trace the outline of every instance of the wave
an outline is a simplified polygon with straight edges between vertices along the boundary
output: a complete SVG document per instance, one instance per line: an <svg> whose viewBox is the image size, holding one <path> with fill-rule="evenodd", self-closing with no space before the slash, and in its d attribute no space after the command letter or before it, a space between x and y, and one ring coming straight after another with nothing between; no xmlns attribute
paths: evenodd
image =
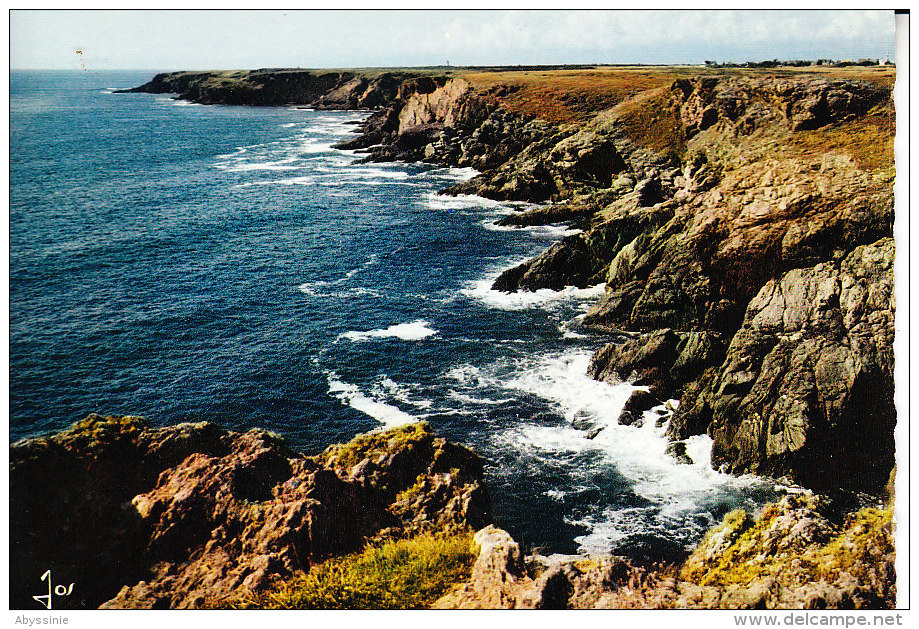
<svg viewBox="0 0 919 629"><path fill-rule="evenodd" d="M503 215L510 214L517 211L513 208L523 205L533 205L520 202L499 201L475 195L458 195L452 196L440 195L435 192L430 192L424 196L424 205L431 210L452 210L485 209Z"/></svg>
<svg viewBox="0 0 919 629"><path fill-rule="evenodd" d="M605 283L585 288L579 288L570 286L558 291L547 289L540 289L536 291L521 291L510 293L494 290L491 287L500 273L495 273L484 279L467 282L466 287L460 290L461 294L481 302L487 306L504 310L520 310L539 307L545 307L555 302L592 299L603 295L606 287Z"/></svg>
<svg viewBox="0 0 919 629"><path fill-rule="evenodd" d="M334 151L333 146L336 142L332 141L323 141L316 138L305 138L297 145L297 150L307 154L319 154Z"/></svg>
<svg viewBox="0 0 919 629"><path fill-rule="evenodd" d="M158 103L165 104L173 106L186 107L195 107L204 106L199 103L194 102L175 98L171 97L155 97L154 101Z"/></svg>
<svg viewBox="0 0 919 629"><path fill-rule="evenodd" d="M326 287L336 287L344 284L363 271L377 264L379 258L377 254L370 254L365 262L360 265L349 270L341 277L335 280L317 280L301 284L297 287L300 292L309 295L314 295L318 294L320 290ZM366 294L379 294L372 289L357 287L351 290L358 291L362 291Z"/></svg>
<svg viewBox="0 0 919 629"><path fill-rule="evenodd" d="M243 172L264 170L269 171L281 171L298 170L304 168L301 166L292 165L293 159L286 159L284 160L276 161L254 162L226 164L216 164L215 167L221 170L232 172Z"/></svg>
<svg viewBox="0 0 919 629"><path fill-rule="evenodd" d="M249 182L239 184L235 187L242 188L253 186L280 185L290 186L297 185L312 186L317 184L317 178L313 176L306 175L290 178L265 181Z"/></svg>
<svg viewBox="0 0 919 629"><path fill-rule="evenodd" d="M657 421L664 407L645 413L643 425L619 426L618 418L631 393L640 388L627 383L613 385L588 378L586 371L592 354L579 348L538 358L502 384L503 388L536 396L547 401L566 420L564 425L521 424L496 434L493 438L502 449L511 449L538 460L550 461L567 460L573 455L589 452L599 455L605 464L613 467L630 483L631 491L648 502L648 506L631 508L609 507L601 512L568 519L571 524L589 527L590 532L576 539L584 553L610 552L612 545L631 536L652 531L661 536L691 544L714 522L709 508L719 500L736 499L744 489L760 482L750 477L734 477L717 472L710 465L711 439L703 434L687 440L687 452L693 464L680 463L665 452L670 442L666 435L667 423ZM572 475L596 473L573 466ZM475 373L459 372L467 379Z"/></svg>
<svg viewBox="0 0 919 629"><path fill-rule="evenodd" d="M451 168L439 169L432 173L442 177L446 177L458 182L464 182L469 180L480 174L480 171L470 167L458 168L460 167L449 167Z"/></svg>
<svg viewBox="0 0 919 629"><path fill-rule="evenodd" d="M384 329L378 329L367 331L350 331L342 334L338 337L357 342L365 341L371 338L396 338L407 341L417 341L434 335L438 332L430 327L427 321L421 320L417 320L409 323L397 324Z"/></svg>
<svg viewBox="0 0 919 629"><path fill-rule="evenodd" d="M469 404L484 405L488 406L505 404L515 402L515 399L511 398L500 398L496 399L475 397L461 393L451 389L448 393L448 397L464 404Z"/></svg>
<svg viewBox="0 0 919 629"><path fill-rule="evenodd" d="M433 406L433 401L428 399L414 399L411 394L413 388L408 385L397 383L387 376L382 376L372 389L378 396L386 396L395 400L401 403L410 405L422 410L428 410Z"/></svg>
<svg viewBox="0 0 919 629"><path fill-rule="evenodd" d="M344 403L353 408L372 417L387 427L393 427L416 422L418 419L396 407L385 403L366 395L355 385L339 380L335 371L328 374L329 393Z"/></svg>
<svg viewBox="0 0 919 629"><path fill-rule="evenodd" d="M519 232L523 231L536 236L557 239L582 233L582 229L572 228L563 224L533 225L535 226L508 226L500 225L494 221L485 219L481 222L486 229L493 231L510 232Z"/></svg>
<svg viewBox="0 0 919 629"><path fill-rule="evenodd" d="M340 141L354 130L353 117L345 119L338 116L325 115L312 117L302 121L282 123L280 129L293 131L291 135L280 139L236 148L234 152L217 156L217 168L233 172L242 172L264 170L290 170L312 167L315 159L332 159L338 167L354 162L353 156L342 162L340 155L350 155L350 151L341 151L333 148L334 144ZM302 180L278 180L258 183L281 183L304 184Z"/></svg>

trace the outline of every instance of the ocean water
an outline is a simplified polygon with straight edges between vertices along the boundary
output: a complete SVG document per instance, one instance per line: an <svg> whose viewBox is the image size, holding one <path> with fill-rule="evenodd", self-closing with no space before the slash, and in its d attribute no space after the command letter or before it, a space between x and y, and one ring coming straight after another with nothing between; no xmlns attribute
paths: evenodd
<svg viewBox="0 0 919 629"><path fill-rule="evenodd" d="M282 433L295 447L310 453L368 430L423 419L448 439L469 444L485 457L497 521L527 547L550 553L617 553L650 560L680 556L729 509L758 504L770 495L769 484L718 474L708 464L709 440L698 436L688 446L694 465L681 465L665 455L664 429L650 415L642 427L619 426L615 421L633 387L595 382L585 376L590 354L606 340L580 328L581 316L604 287L510 295L489 290L493 277L568 233L563 226L503 229L494 222L519 206L473 197L440 197L436 191L476 173L414 164L358 164L359 155L333 149L368 112L326 112L287 107L196 106L161 95L111 93L147 81L149 73L12 72L10 108L10 441L63 428L90 413L143 415L156 425L212 419L234 430L260 426ZM584 426L603 429L590 440Z"/></svg>

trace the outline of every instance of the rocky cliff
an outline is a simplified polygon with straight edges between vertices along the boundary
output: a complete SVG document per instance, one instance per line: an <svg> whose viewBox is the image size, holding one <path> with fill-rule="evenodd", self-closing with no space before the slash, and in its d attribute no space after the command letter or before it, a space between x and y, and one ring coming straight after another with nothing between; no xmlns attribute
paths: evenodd
<svg viewBox="0 0 919 629"><path fill-rule="evenodd" d="M600 333L634 333L597 352L590 370L594 378L653 385L647 404L672 397L682 401L668 431L675 441L706 432L714 438L713 464L729 471L784 476L819 490L842 489L878 493L893 466L893 165L892 146L894 127L889 74L864 75L789 73L681 73L665 84L619 98L607 109L554 123L527 113L510 98L533 84L484 85L471 74L415 91L369 118L362 136L347 146L367 149L370 160L411 159L482 169L481 175L446 191L503 199L554 202L549 206L507 219L504 224L528 225L569 220L585 228L532 260L505 272L494 283L495 290L513 291L606 283L606 294L582 322Z"/></svg>
<svg viewBox="0 0 919 629"><path fill-rule="evenodd" d="M174 93L179 98L203 104L252 105L297 105L322 109L373 109L392 103L399 96L405 82L417 76L422 72L370 70L366 71L348 70L334 71L289 69L291 70L266 69L255 70L160 73L146 84L121 92L162 93Z"/></svg>
<svg viewBox="0 0 919 629"><path fill-rule="evenodd" d="M10 559L14 567L10 603L13 608L35 609L32 597L41 590L41 575L50 568L55 583L74 583L72 595L55 597L54 608L185 608L212 605L241 594L256 593L327 558L360 550L368 541L409 536L425 531L480 527L490 522L490 506L482 482L482 461L473 452L433 436L423 424L364 435L312 458L293 451L277 436L259 429L235 434L209 422L153 429L140 419L91 416L61 434L14 443L10 452Z"/></svg>
<svg viewBox="0 0 919 629"><path fill-rule="evenodd" d="M606 283L606 293L582 322L612 341L595 354L589 373L599 379L647 384L651 391L628 404L632 417L668 397L680 400L668 429L678 454L680 440L705 432L713 438L712 464L728 471L783 476L820 491L881 492L894 464L893 346L893 113L890 71L776 72L581 69L562 73L440 73L272 71L160 74L140 91L173 92L202 103L295 104L333 108L375 108L358 137L343 146L365 152L367 160L415 160L480 169L480 175L446 192L552 203L505 221L521 226L569 220L583 229L497 279L494 288L508 292ZM325 558L357 550L364 542L449 526L480 528L489 521L478 458L417 428L371 435L311 458L293 452L267 432L230 433L210 423L151 430L136 419L91 418L64 434L14 445L11 451L12 561L24 567L23 582L13 585L13 606L31 604L30 587L51 567L56 581L86 583L74 606L190 607L265 588ZM526 560L507 534L492 528L477 535L480 555L470 580L440 602L447 607L885 607L894 600L890 511L870 510L853 513L805 493L792 495L754 516L734 514L684 564L650 571L613 558L548 565L537 556Z"/></svg>
<svg viewBox="0 0 919 629"><path fill-rule="evenodd" d="M895 607L896 592L891 511L871 507L842 518L823 498L807 493L792 493L753 516L741 510L728 514L721 525L711 530L691 556L681 565L637 567L620 557L608 556L559 560L533 555L525 557L517 543L504 531L490 525L474 535L480 551L469 580L436 602L438 608L491 609L879 609Z"/></svg>
<svg viewBox="0 0 919 629"><path fill-rule="evenodd" d="M209 422L153 429L140 418L91 416L59 434L13 444L10 453L11 608L33 609L44 571L51 570L54 584L74 584L68 595L55 594L54 609L95 608L299 607L338 607L350 600L376 601L386 607L419 606L423 598L393 598L399 592L414 590L418 572L399 574L413 553L442 553L425 576L424 591L439 593L425 604L443 608L890 608L896 597L891 512L876 505L848 515L845 507L799 489L754 514L731 512L682 565L637 566L618 556L551 558L525 554L510 535L490 524L489 501L482 483L482 460L469 450L433 436L424 423L369 433L310 457L293 451L277 436L258 429L236 434ZM476 530L472 570L464 569L469 533ZM391 588L390 597L347 588L368 588Z"/></svg>

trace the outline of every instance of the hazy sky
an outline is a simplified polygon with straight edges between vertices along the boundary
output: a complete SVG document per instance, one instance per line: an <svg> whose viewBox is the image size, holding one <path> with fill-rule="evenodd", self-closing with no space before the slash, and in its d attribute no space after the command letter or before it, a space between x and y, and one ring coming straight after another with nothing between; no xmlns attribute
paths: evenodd
<svg viewBox="0 0 919 629"><path fill-rule="evenodd" d="M382 66L580 63L700 63L705 59L742 61L778 58L894 58L894 19L892 11L351 11L18 11L10 12L10 67L16 69L225 69L271 67L343 67Z"/></svg>

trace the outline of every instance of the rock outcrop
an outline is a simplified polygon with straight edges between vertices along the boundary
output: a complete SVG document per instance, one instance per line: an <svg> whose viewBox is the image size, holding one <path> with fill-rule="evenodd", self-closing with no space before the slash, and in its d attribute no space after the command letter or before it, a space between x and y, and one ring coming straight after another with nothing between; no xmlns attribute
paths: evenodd
<svg viewBox="0 0 919 629"><path fill-rule="evenodd" d="M496 278L493 289L511 291L606 284L606 294L582 322L599 331L636 332L640 335L606 346L593 358L591 376L612 381L631 380L653 387L656 396L683 398L669 431L676 440L707 431L716 441L712 462L726 470L788 476L817 489L839 488L879 492L893 463L893 261L892 113L889 88L874 83L801 77L740 76L677 79L668 90L655 90L623 102L577 129L545 136L512 159L466 184L462 190L502 199L507 180L522 176L534 190L530 199L569 199L553 211L541 210L529 220L578 216L586 229ZM583 209L594 201L594 216L585 222ZM657 122L638 128L651 109Z"/></svg>
<svg viewBox="0 0 919 629"><path fill-rule="evenodd" d="M883 487L894 464L893 352L894 320L893 270L894 242L887 238L856 248L839 263L826 262L812 267L794 270L766 284L748 305L744 323L732 340L723 364L705 378L702 386L685 397L674 424L678 432L681 422L697 426L708 425L715 442L712 461L733 471L777 475L792 471L798 482L825 491L839 486L874 492Z"/></svg>
<svg viewBox="0 0 919 629"><path fill-rule="evenodd" d="M197 72L175 72L158 74L146 84L119 92L124 93L174 93L179 98L202 104L253 105L298 105L321 109L341 110L356 109L373 109L385 106L398 98L404 82L418 75L413 72L289 70L254 70Z"/></svg>
<svg viewBox="0 0 919 629"><path fill-rule="evenodd" d="M523 557L517 544L507 533L493 526L480 530L475 537L480 549L470 580L439 600L435 607L473 609L699 609L892 609L896 603L893 538L890 511L872 507L841 517L830 503L816 495L796 492L764 507L755 517L740 509L727 515L721 525L712 530L682 565L636 567L623 558L610 556L553 560L537 556Z"/></svg>
<svg viewBox="0 0 919 629"><path fill-rule="evenodd" d="M186 608L212 604L241 593L256 592L318 561L360 549L370 539L455 527L479 528L490 521L488 498L482 485L482 462L473 452L435 437L421 424L366 435L313 458L291 451L278 436L258 429L236 434L211 423L187 424L152 430L142 419L89 417L62 434L21 442L11 447L11 559L18 568L11 590L11 607L30 608L43 571L51 569L56 583L75 583L71 597L55 599L55 608Z"/></svg>

